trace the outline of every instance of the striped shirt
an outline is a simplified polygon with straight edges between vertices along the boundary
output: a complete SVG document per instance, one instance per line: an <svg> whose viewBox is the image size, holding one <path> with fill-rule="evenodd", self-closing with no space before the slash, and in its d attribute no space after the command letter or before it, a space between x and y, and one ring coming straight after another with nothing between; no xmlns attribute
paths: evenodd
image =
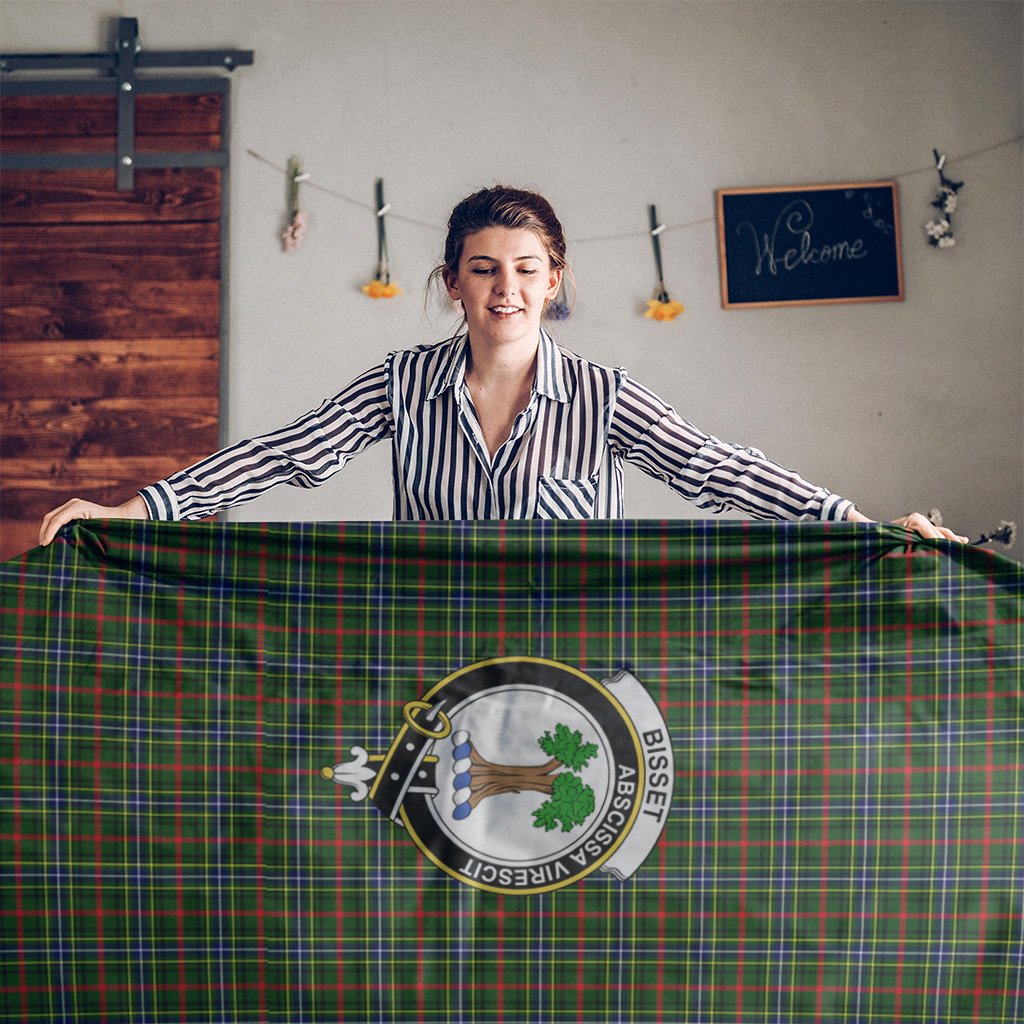
<svg viewBox="0 0 1024 1024"><path fill-rule="evenodd" d="M852 503L770 461L757 449L733 445L703 433L621 369L603 367L560 348L542 330L533 390L527 407L517 416L508 438L491 458L465 382L468 342L465 336L390 354L382 364L361 375L334 397L284 428L238 443L141 491L153 519L197 519L250 500L279 483L309 488L321 484L372 443L391 438L395 519L556 518L618 518L623 516L622 461L633 463L702 508L719 511L730 507L756 518L844 520Z"/></svg>

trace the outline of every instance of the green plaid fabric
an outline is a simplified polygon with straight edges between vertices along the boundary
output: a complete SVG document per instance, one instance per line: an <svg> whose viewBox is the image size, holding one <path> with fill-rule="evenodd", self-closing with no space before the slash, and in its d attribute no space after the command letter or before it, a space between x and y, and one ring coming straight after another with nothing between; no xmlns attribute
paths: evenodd
<svg viewBox="0 0 1024 1024"><path fill-rule="evenodd" d="M594 521L290 525L284 526L82 522L53 544L0 567L0 1022L524 1024L1021 1022L1024 1018L1024 792L1021 567L981 549L913 540L902 530L881 526ZM415 702L466 667L496 659L545 659L598 682L630 672L655 702L670 732L675 791L659 837L636 871L622 879L598 870L568 885L523 894L481 888L440 869L400 823L320 773L359 748L387 753Z"/></svg>

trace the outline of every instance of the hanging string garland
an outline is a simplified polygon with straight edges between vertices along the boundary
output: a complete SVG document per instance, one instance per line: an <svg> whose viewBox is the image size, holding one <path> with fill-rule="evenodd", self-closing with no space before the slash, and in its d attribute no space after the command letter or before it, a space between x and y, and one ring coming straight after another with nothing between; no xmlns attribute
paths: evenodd
<svg viewBox="0 0 1024 1024"><path fill-rule="evenodd" d="M385 205L381 193L374 207L344 193L311 180L310 175L298 169L289 177L295 189L290 205L291 220L283 238L286 252L297 247L308 224L308 216L300 207L298 200L298 182L305 182L308 187L344 202L372 212L378 217L378 273L376 278L361 289L373 298L387 298L401 293L401 289L390 281L383 216L390 211L390 204ZM938 172L941 184L932 205L944 215L927 223L925 229L930 244L938 248L948 248L955 244L952 227L952 214L956 207L957 194L964 183L950 180L942 173L947 157L933 150L934 164L888 176L900 180L935 168ZM672 225L653 224L647 232L634 231L607 235L578 237L572 240L573 245L626 240L646 236L651 237L655 245L656 264L660 258L659 235L715 223L715 218L710 216ZM683 312L682 304L666 299L662 269L658 265L658 287L643 316L653 320L670 321ZM1022 141L1024 135L1017 135L965 154L956 159L965 160ZM549 319L564 319L570 309L563 288L549 306ZM401 222L425 228L443 235L445 230L442 226L392 212L391 217ZM250 148L246 152L255 159L280 172L290 174L291 162L288 169L281 167Z"/></svg>
<svg viewBox="0 0 1024 1024"><path fill-rule="evenodd" d="M300 243L308 225L308 214L301 207L299 194L301 182L308 180L310 175L302 170L301 158L293 155L288 162L287 172L289 223L282 235L282 242L284 251L289 252L298 247Z"/></svg>
<svg viewBox="0 0 1024 1024"><path fill-rule="evenodd" d="M361 290L372 299L392 298L402 293L397 283L391 282L386 233L385 219L391 205L384 203L383 180L379 177L375 183L378 248L377 268L375 279L363 286Z"/></svg>
<svg viewBox="0 0 1024 1024"><path fill-rule="evenodd" d="M952 215L957 205L957 194L965 183L951 180L944 175L943 170L946 160L946 156L933 149L936 170L940 180L939 190L931 205L944 215L937 220L931 220L924 226L930 245L939 248L949 248L956 244L952 224Z"/></svg>
<svg viewBox="0 0 1024 1024"><path fill-rule="evenodd" d="M657 274L657 283L654 290L654 296L649 302L643 317L657 321L666 322L672 321L684 311L684 307L681 303L671 300L664 282L664 274L660 240L660 236L665 230L665 225L659 223L655 205L649 205L650 234L654 255Z"/></svg>

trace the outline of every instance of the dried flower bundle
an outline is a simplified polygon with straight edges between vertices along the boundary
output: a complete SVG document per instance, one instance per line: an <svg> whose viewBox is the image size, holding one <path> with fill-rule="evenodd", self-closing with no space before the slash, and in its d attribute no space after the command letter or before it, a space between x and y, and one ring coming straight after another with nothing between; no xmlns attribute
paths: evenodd
<svg viewBox="0 0 1024 1024"><path fill-rule="evenodd" d="M1005 521L1000 522L999 526L990 533L982 533L980 537L976 540L972 541L973 544L983 544L993 542L997 542L1009 548L1014 543L1016 532L1016 526L1015 522Z"/></svg>
<svg viewBox="0 0 1024 1024"><path fill-rule="evenodd" d="M303 173L301 159L297 156L292 156L288 162L287 175L289 222L282 235L282 244L285 252L293 251L300 245L309 223L309 217L306 211L301 208L299 192L301 183L309 178L309 173Z"/></svg>
<svg viewBox="0 0 1024 1024"><path fill-rule="evenodd" d="M943 216L926 222L925 229L929 243L936 248L950 248L956 244L952 225L952 215L957 205L957 194L965 182L956 182L946 177L943 172L946 158L933 149L937 172L940 180L940 188L932 204Z"/></svg>
<svg viewBox="0 0 1024 1024"><path fill-rule="evenodd" d="M391 298L401 294L401 288L395 283L391 282L388 256L385 217L391 205L384 203L383 180L378 178L375 185L378 248L377 271L374 279L360 289L369 297L375 299Z"/></svg>
<svg viewBox="0 0 1024 1024"><path fill-rule="evenodd" d="M658 278L653 297L648 303L648 308L643 314L645 318L661 322L670 322L684 312L685 307L681 303L671 300L664 282L664 275L660 239L660 235L665 229L664 225L659 224L655 205L649 205L650 233Z"/></svg>

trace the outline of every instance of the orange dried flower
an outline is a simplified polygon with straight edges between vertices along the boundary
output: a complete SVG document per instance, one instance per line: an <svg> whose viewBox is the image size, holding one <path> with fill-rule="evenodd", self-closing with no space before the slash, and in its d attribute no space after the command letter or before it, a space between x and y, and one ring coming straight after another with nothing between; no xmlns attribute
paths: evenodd
<svg viewBox="0 0 1024 1024"><path fill-rule="evenodd" d="M685 308L683 304L677 301L661 301L657 299L653 299L648 302L648 307L643 316L647 318L664 322L672 321L683 312Z"/></svg>
<svg viewBox="0 0 1024 1024"><path fill-rule="evenodd" d="M395 283L386 283L379 278L363 286L361 290L369 297L375 299L391 298L401 294L401 288Z"/></svg>

